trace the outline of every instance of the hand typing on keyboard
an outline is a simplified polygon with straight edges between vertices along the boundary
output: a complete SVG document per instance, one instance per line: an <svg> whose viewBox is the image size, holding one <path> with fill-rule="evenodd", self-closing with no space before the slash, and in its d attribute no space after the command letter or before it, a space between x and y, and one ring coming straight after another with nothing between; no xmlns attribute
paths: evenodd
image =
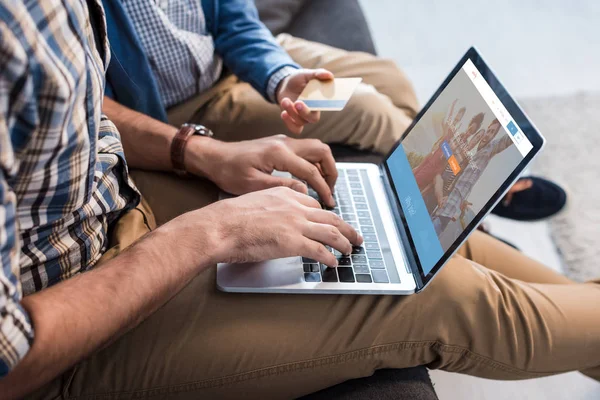
<svg viewBox="0 0 600 400"><path fill-rule="evenodd" d="M315 190L323 204L333 208L335 204L332 193L337 177L335 162L329 146L316 139L295 139L280 135L260 139L231 143L222 142L211 138L196 136L190 139L186 151L203 155L195 157L186 157L188 172L210 179L226 192L237 195L279 186L285 186L302 193L307 193L306 184L291 178L271 175L274 170L288 172L310 185Z"/></svg>
<svg viewBox="0 0 600 400"><path fill-rule="evenodd" d="M334 267L341 263L329 249L335 249L342 254L351 254L353 247L362 245L362 238L355 229L332 212L321 209L320 204L314 199L284 187L280 187L252 193L218 202L193 213L205 213L212 216L208 224L217 230L210 235L219 238L215 243L216 260L229 263L257 262L272 259L295 256L301 256L323 265Z"/></svg>
<svg viewBox="0 0 600 400"><path fill-rule="evenodd" d="M330 268L314 259L303 257L303 264L304 280L309 283L328 282L357 283L381 283L399 282L397 277L388 275L378 236L376 232L372 210L373 193L365 191L364 182L358 170L349 169L338 171L338 178L334 190L336 205L331 211L342 218L349 225L363 234L364 244L357 246L353 246L350 254L344 254L337 250L329 248L337 260L338 268ZM316 191L309 187L308 195L318 200Z"/></svg>

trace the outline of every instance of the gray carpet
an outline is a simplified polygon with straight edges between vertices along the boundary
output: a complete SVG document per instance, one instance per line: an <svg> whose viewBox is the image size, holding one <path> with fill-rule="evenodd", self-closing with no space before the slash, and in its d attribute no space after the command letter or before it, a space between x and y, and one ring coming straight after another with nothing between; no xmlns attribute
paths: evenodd
<svg viewBox="0 0 600 400"><path fill-rule="evenodd" d="M600 99L600 93L582 93L563 97L519 99L522 105L547 140L547 145L534 163L533 172L558 182L565 187L569 195L568 205L563 212L550 220L551 233L564 261L565 272L569 277L578 281L600 278Z"/></svg>

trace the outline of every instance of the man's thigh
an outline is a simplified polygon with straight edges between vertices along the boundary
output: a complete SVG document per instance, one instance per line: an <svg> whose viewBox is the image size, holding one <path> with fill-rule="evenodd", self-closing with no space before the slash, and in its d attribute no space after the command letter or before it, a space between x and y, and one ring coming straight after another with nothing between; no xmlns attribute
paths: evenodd
<svg viewBox="0 0 600 400"><path fill-rule="evenodd" d="M173 173L136 170L132 170L131 176L154 215L157 225L159 226L172 219L187 212L203 207L218 200L219 192L218 187L208 180L200 178L180 178Z"/></svg>
<svg viewBox="0 0 600 400"><path fill-rule="evenodd" d="M547 300L533 288L509 280L457 255L422 294L409 296L303 295L231 294L216 290L214 268L200 275L163 307L138 327L76 368L65 390L74 398L101 396L108 398L167 396L181 399L212 398L294 398L349 379L370 375L378 368L399 368L421 365L493 378L512 379L530 378L598 363L598 339L593 339L585 345L564 341L575 331L562 327L548 339L548 328L558 330L559 326L548 326L536 318L536 313L554 320L562 317L552 314Z"/></svg>
<svg viewBox="0 0 600 400"><path fill-rule="evenodd" d="M210 398L294 398L349 379L370 375L378 368L400 368L421 365L498 379L521 379L598 365L600 358L600 327L595 306L600 299L598 285L537 285L511 280L460 256L455 256L422 294L408 296L231 294L218 291L215 282L215 267L201 274L171 300L139 326L77 366L59 383L66 398L105 398L164 397L185 399ZM206 205L216 198L217 188L202 180L182 180L170 174L134 173L142 192L153 206L160 224L194 207Z"/></svg>
<svg viewBox="0 0 600 400"><path fill-rule="evenodd" d="M337 77L358 76L363 77L363 82L358 88L344 110L339 112L323 112L319 123L306 125L302 137L318 138L327 143L340 143L378 152L385 153L395 144L416 114L418 105L411 84L393 62L364 53L351 53L316 43L294 38L287 35L279 38L292 57L305 68L329 68ZM248 84L240 81L234 76L229 76L213 88L214 96L200 107L194 107L195 99L190 100L190 105L182 105L170 113L170 119L177 123L183 121L180 110L187 110L191 121L204 124L213 130L217 138L228 141L235 141L258 138L288 132L281 118L279 106L268 102ZM188 110L197 110L194 114Z"/></svg>

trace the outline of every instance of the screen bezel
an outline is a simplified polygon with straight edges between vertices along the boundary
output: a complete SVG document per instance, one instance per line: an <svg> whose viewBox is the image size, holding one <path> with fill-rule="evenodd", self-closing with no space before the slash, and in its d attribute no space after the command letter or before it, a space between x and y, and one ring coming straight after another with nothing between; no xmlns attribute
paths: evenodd
<svg viewBox="0 0 600 400"><path fill-rule="evenodd" d="M461 245L474 230L481 221L499 201L504 193L509 189L520 174L543 147L545 141L536 128L485 62L475 48L471 47L457 64L403 134L401 138L387 155L383 163L386 181L390 187L396 207L399 212L394 214L396 219L400 218L400 221L396 221L399 227L403 227L413 256L419 285L418 289L425 287L446 262L458 250ZM469 59L470 59L497 96L521 130L531 143L533 147L504 182L461 234L438 261L428 274L424 273L404 212L390 173L387 161L406 136L410 133L416 124L428 110L451 81Z"/></svg>

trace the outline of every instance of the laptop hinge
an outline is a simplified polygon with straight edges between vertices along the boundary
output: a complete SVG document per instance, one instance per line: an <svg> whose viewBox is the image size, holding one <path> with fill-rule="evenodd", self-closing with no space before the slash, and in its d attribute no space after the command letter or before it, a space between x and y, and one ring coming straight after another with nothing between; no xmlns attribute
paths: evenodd
<svg viewBox="0 0 600 400"><path fill-rule="evenodd" d="M417 261L414 256L413 249L410 242L409 235L403 222L402 216L402 211L399 206L387 173L387 172L383 163L379 167L379 171L386 195L389 204L398 234L404 248L403 250L403 254L405 258L407 267L407 272L413 275L416 286L416 292L418 292L424 287L419 270Z"/></svg>

